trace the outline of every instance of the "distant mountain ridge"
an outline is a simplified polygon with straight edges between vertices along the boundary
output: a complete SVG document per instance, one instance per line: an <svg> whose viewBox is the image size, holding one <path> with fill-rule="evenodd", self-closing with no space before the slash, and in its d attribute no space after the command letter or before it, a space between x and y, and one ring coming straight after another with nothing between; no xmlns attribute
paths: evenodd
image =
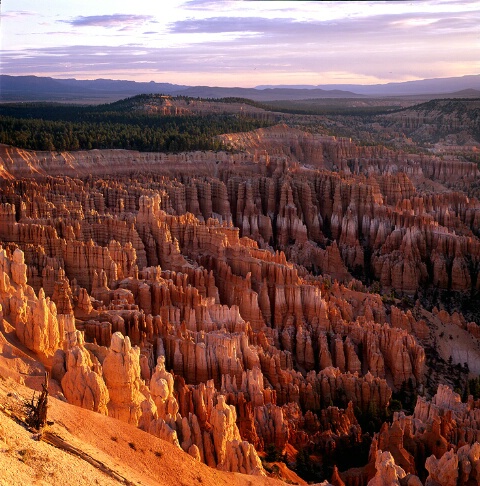
<svg viewBox="0 0 480 486"><path fill-rule="evenodd" d="M452 93L458 91L474 89L475 90L480 90L480 75L468 75L459 77L439 78L371 85L347 84L334 84L310 85L264 85L256 86L256 89L283 88L313 90L319 88L330 90L340 89L353 91L359 94L373 96L401 96L410 95L435 94L443 94Z"/></svg>
<svg viewBox="0 0 480 486"><path fill-rule="evenodd" d="M57 79L49 77L0 75L0 100L5 101L12 99L35 101L45 100L54 101L62 101L75 99L79 101L83 99L104 99L108 102L139 94L170 94L188 87L169 83L141 82L122 80L99 79L93 80Z"/></svg>
<svg viewBox="0 0 480 486"><path fill-rule="evenodd" d="M101 79L92 80L58 79L46 77L0 75L0 100L5 101L17 99L37 101L44 100L62 101L77 95L79 102L83 99L103 99L113 101L139 94L162 94L176 96L182 95L191 97L212 98L235 97L247 98L257 101L286 100L297 100L311 97L322 98L343 98L360 97L355 93L339 90L274 88L262 90L251 88L195 86L186 86L167 83L141 82Z"/></svg>
<svg viewBox="0 0 480 486"><path fill-rule="evenodd" d="M256 101L291 100L297 100L309 98L357 98L363 96L349 91L334 89L336 90L326 90L318 88L314 89L271 88L261 90L254 88L234 88L216 87L199 86L195 87L190 87L175 94L194 97L211 98L236 97L247 98Z"/></svg>
<svg viewBox="0 0 480 486"><path fill-rule="evenodd" d="M474 75L451 78L441 78L380 85L333 84L313 86L304 85L288 86L258 86L254 88L194 86L179 85L170 83L142 82L123 80L97 79L93 80L59 79L48 77L0 75L0 101L50 101L95 103L110 102L139 94L159 94L207 98L241 97L263 102L278 100L297 100L331 98L362 98L366 96L407 96L427 94L445 94L465 91L466 95L471 97L480 87L480 75Z"/></svg>

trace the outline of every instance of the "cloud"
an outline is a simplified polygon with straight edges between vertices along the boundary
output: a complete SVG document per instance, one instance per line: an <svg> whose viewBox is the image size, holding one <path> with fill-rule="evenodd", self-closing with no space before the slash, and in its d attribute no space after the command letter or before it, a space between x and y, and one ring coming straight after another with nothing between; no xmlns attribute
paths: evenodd
<svg viewBox="0 0 480 486"><path fill-rule="evenodd" d="M457 66L462 63L479 68L478 55L474 50L465 50L462 46L452 47L448 53L435 54L436 49L412 52L411 48L395 51L381 46L360 52L350 49L304 49L296 48L294 54L247 44L240 49L237 42L227 46L215 42L203 43L200 50L196 44L179 48L146 48L142 46L121 46L115 47L78 45L69 47L43 48L25 51L3 51L1 60L2 72L7 74L45 74L66 72L81 77L81 73L94 72L103 77L108 77L115 73L122 72L125 78L135 77L140 65L158 76L170 73L198 73L204 75L229 75L233 78L246 73L269 76L274 80L294 73L299 76L321 76L325 72L345 72L380 78L389 78L389 72L393 70L404 77L438 77L454 75L448 65Z"/></svg>
<svg viewBox="0 0 480 486"><path fill-rule="evenodd" d="M477 16L472 15L467 17L462 17L452 16L448 18L438 19L432 24L432 28L439 33L443 33L447 31L461 31L465 32L474 30L478 33L480 18L477 14Z"/></svg>
<svg viewBox="0 0 480 486"><path fill-rule="evenodd" d="M219 11L222 10L228 11L234 7L242 9L252 8L250 4L254 3L261 4L261 8L266 9L271 12L274 11L284 11L282 12L290 11L294 12L298 9L300 2L293 0L282 2L269 1L265 0L261 2L257 0L189 0L182 3L182 8L189 10Z"/></svg>
<svg viewBox="0 0 480 486"><path fill-rule="evenodd" d="M230 4L239 3L243 0L225 0L221 1L217 0L190 0L182 3L182 8L188 9L199 10L218 10L224 8Z"/></svg>
<svg viewBox="0 0 480 486"><path fill-rule="evenodd" d="M213 17L205 19L197 19L191 18L175 22L171 26L171 33L216 33L239 32L263 32L270 27L278 31L283 29L285 25L294 24L294 21L287 19L268 19L261 17Z"/></svg>
<svg viewBox="0 0 480 486"><path fill-rule="evenodd" d="M463 8L470 6L470 5L477 9L478 7L478 0L433 0L435 1L427 2L434 5L438 5L440 6L445 5L449 7L457 5Z"/></svg>
<svg viewBox="0 0 480 486"><path fill-rule="evenodd" d="M15 18L29 16L38 16L38 14L32 11L4 11L1 15L2 18Z"/></svg>
<svg viewBox="0 0 480 486"><path fill-rule="evenodd" d="M114 14L110 15L80 16L70 20L65 20L60 22L67 23L75 27L86 27L95 26L111 28L112 27L123 27L141 25L147 22L151 22L155 19L151 16L147 15L121 14Z"/></svg>
<svg viewBox="0 0 480 486"><path fill-rule="evenodd" d="M360 35L364 38L380 35L386 36L386 43L389 36L400 34L415 37L430 34L435 34L437 29L444 29L448 26L450 31L469 31L478 27L479 17L479 12L470 12L464 15L440 12L438 13L409 13L347 18L326 21L318 20L306 20L302 21L289 18L239 17L212 17L204 19L198 19L190 18L170 24L170 33L176 33L187 34L258 33L259 37L269 37L277 39L279 43L286 41L308 39L313 42L324 37L331 37Z"/></svg>

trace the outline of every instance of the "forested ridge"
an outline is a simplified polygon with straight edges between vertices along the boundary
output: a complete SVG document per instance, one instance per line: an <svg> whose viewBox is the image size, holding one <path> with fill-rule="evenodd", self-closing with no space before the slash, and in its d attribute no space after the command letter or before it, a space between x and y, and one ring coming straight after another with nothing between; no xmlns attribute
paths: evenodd
<svg viewBox="0 0 480 486"><path fill-rule="evenodd" d="M215 136L224 133L247 131L270 125L267 121L252 118L244 115L222 114L192 115L166 115L141 111L134 108L149 99L145 94L107 105L90 106L67 105L51 103L31 103L5 104L0 107L0 143L33 150L67 151L98 149L129 149L133 150L171 152L197 150L220 150L226 148Z"/></svg>

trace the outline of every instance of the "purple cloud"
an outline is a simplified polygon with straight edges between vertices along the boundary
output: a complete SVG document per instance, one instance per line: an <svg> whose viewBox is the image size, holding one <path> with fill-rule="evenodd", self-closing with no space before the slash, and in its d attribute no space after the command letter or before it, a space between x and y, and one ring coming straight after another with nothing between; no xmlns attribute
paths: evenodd
<svg viewBox="0 0 480 486"><path fill-rule="evenodd" d="M61 21L76 27L98 26L107 28L120 26L123 27L127 26L140 25L146 22L151 22L154 17L147 15L113 14L111 15L81 16L79 16L71 20Z"/></svg>
<svg viewBox="0 0 480 486"><path fill-rule="evenodd" d="M347 68L349 72L372 76L378 76L394 66L406 76L418 76L425 71L426 65L433 77L442 77L442 66L435 63L430 52L418 51L412 59L411 51L397 53L393 61L390 51L382 52L375 52L371 49L361 55L357 52L323 49L325 50L309 49L297 50L294 56L285 57L278 49L259 49L258 45L248 45L246 39L239 49L239 42L223 45L215 42L203 43L200 51L196 45L186 46L181 49L173 48L147 48L139 46L78 46L47 48L39 48L27 51L3 51L0 65L4 74L56 73L65 71L66 67L71 75L92 72L108 77L113 72L123 72L127 77L129 72L138 72L139 67L160 73L176 72L191 73L241 73L258 67L264 74L315 72L321 73L327 66L327 70L342 72ZM463 62L476 62L478 58L474 50L460 53L456 49L442 55L442 61L459 58L461 53Z"/></svg>
<svg viewBox="0 0 480 486"><path fill-rule="evenodd" d="M443 30L448 27L450 31L467 32L478 26L479 11L453 15L449 13L441 12L428 14L418 13L386 14L360 18L347 18L327 21L319 20L306 20L302 21L286 18L242 17L212 17L204 19L189 18L170 24L170 32L186 34L256 33L263 38L267 36L273 37L279 40L308 39L314 41L319 39L323 36L330 38L340 34L344 37L361 35L365 37L380 35L387 39L393 35L402 35L409 39L414 29L422 29L415 33L416 37L422 34L441 34ZM408 23L421 22L428 20L424 25L413 27Z"/></svg>

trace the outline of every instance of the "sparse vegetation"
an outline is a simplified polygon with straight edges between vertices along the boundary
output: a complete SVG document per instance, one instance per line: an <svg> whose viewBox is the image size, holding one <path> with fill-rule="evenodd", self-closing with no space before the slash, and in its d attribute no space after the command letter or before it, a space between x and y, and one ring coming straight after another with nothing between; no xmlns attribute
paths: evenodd
<svg viewBox="0 0 480 486"><path fill-rule="evenodd" d="M284 462L286 461L286 457L281 453L273 443L271 443L266 446L265 451L266 455L265 457L265 461L270 462L275 462L280 461Z"/></svg>
<svg viewBox="0 0 480 486"><path fill-rule="evenodd" d="M322 465L314 462L311 457L309 452L306 448L302 448L304 449L299 450L296 457L294 470L300 477L308 482L320 482L327 478L324 473Z"/></svg>
<svg viewBox="0 0 480 486"><path fill-rule="evenodd" d="M403 410L409 415L413 414L414 409L416 404L418 394L413 382L411 378L407 381L404 381L401 386L399 392L392 392L392 399L389 406L390 411L393 412Z"/></svg>
<svg viewBox="0 0 480 486"><path fill-rule="evenodd" d="M31 401L25 401L24 406L25 404L26 423L30 426L37 430L41 430L47 423L48 397L48 374L45 374L45 383L42 384L42 391L38 398L36 399L34 391Z"/></svg>

